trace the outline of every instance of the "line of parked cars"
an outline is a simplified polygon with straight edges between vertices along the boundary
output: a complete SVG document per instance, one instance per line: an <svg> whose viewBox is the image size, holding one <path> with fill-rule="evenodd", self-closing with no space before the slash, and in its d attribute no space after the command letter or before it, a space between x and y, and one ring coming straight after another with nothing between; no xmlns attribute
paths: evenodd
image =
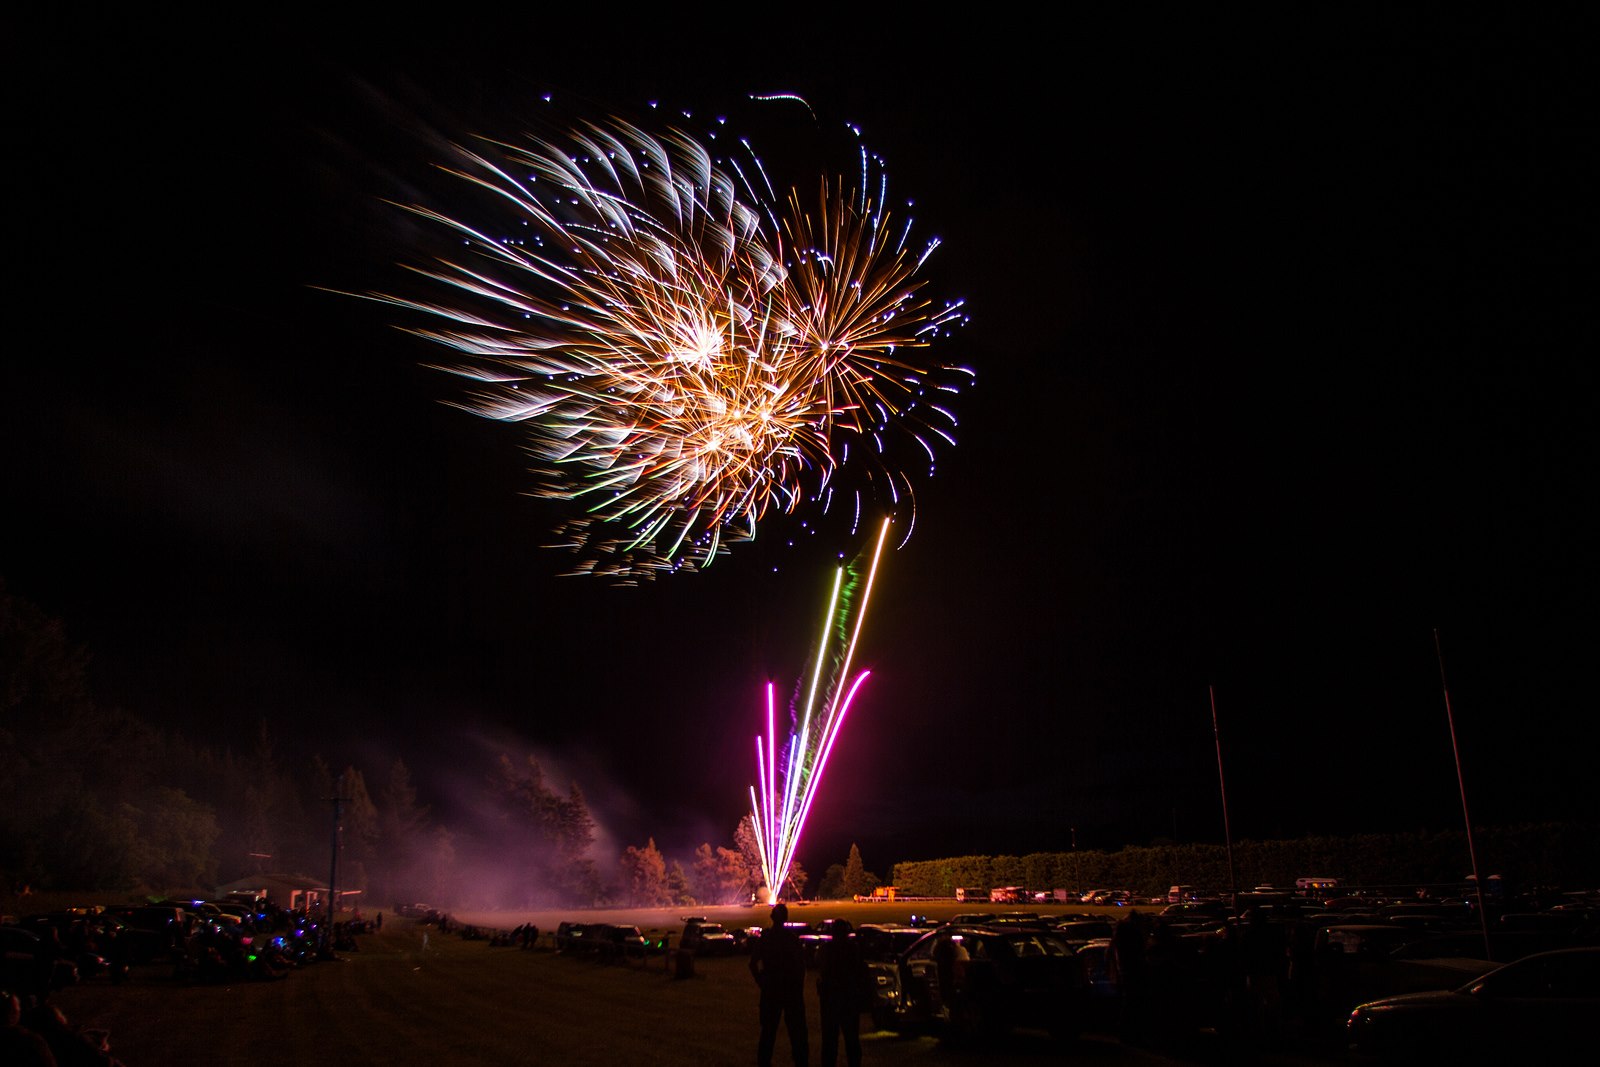
<svg viewBox="0 0 1600 1067"><path fill-rule="evenodd" d="M998 1035L1015 1028L1043 1029L1062 1041L1077 1036L1087 1020L1092 996L1087 968L1073 943L1044 924L996 923L949 925L925 932L897 955L868 962L875 989L871 1017L877 1027L904 1031L933 1030L957 1039Z"/></svg>
<svg viewBox="0 0 1600 1067"><path fill-rule="evenodd" d="M1600 1012L1600 897L1542 911L1506 909L1492 915L1486 952L1481 919L1464 901L1340 898L1326 902L1263 886L1228 904L1186 893L1156 913L1051 915L1023 912L967 912L947 922L865 923L849 932L867 961L871 980L870 1017L877 1028L973 1040L1015 1029L1040 1030L1062 1040L1086 1030L1118 1032L1128 1018L1127 988L1116 981L1113 942L1142 933L1151 977L1150 1005L1165 1016L1150 1022L1160 1034L1181 1039L1241 1026L1240 1001L1266 972L1281 983L1279 1012L1331 1047L1347 1044L1358 1059L1474 1063L1490 1050L1504 1062L1518 1062L1511 1046L1557 1049L1556 1038L1593 1041ZM730 955L748 949L764 932L760 925L731 930L702 916L684 916L679 949L696 956ZM813 924L791 922L813 967L843 928L836 919ZM557 946L576 953L596 951L609 928L563 923ZM1421 1052L1448 1049L1448 1057ZM1258 953L1266 946L1266 971Z"/></svg>
<svg viewBox="0 0 1600 1067"><path fill-rule="evenodd" d="M169 965L178 979L199 981L279 977L289 968L314 960L325 947L317 922L305 916L262 907L257 902L223 898L219 900L181 900L152 903L83 906L6 919L0 925L0 987L22 996L38 998L79 981L103 977L118 983L134 966ZM347 938L353 924L341 923L341 931Z"/></svg>
<svg viewBox="0 0 1600 1067"><path fill-rule="evenodd" d="M665 947L664 940L647 938L637 926L627 924L563 922L555 930L554 939L557 951L572 955L585 955L604 961L617 961L643 958L661 953Z"/></svg>
<svg viewBox="0 0 1600 1067"><path fill-rule="evenodd" d="M1580 1057L1594 1055L1600 1026L1600 947L1588 946L1535 953L1503 965L1453 989L1410 993L1363 1003L1352 1010L1347 1023L1348 1046L1355 1059L1386 1063L1502 1064L1524 1062L1559 1062L1544 1056Z"/></svg>
<svg viewBox="0 0 1600 1067"><path fill-rule="evenodd" d="M1063 1039L1077 1034L1087 1021L1092 993L1086 965L1078 959L1078 951L1093 938L1108 937L1113 924L1079 916L1079 922L1062 924L1031 912L971 913L941 924L918 920L908 923L864 923L844 935L855 939L868 966L872 995L867 1010L875 1027L910 1032L934 1032L958 1039L1003 1033L1014 1028L1039 1029ZM687 917L681 947L702 954L729 954L747 948L762 936L763 928L755 925L733 933L700 917ZM839 920L829 919L817 923L787 922L797 934L808 966L817 967L829 943L843 931Z"/></svg>
<svg viewBox="0 0 1600 1067"><path fill-rule="evenodd" d="M1544 1053L1565 1053L1600 1036L1600 895L1570 895L1557 905L1539 899L1502 901L1481 916L1473 899L1392 899L1347 895L1318 901L1259 886L1230 909L1219 901L1188 901L1163 908L1159 920L1190 938L1217 940L1242 921L1230 912L1255 916L1283 934L1290 986L1311 975L1303 990L1312 1029L1345 1046L1357 1062L1472 1064L1541 1061Z"/></svg>
<svg viewBox="0 0 1600 1067"><path fill-rule="evenodd" d="M698 916L685 917L685 923L680 940L680 948L695 955L731 955L741 947L742 941L720 924Z"/></svg>

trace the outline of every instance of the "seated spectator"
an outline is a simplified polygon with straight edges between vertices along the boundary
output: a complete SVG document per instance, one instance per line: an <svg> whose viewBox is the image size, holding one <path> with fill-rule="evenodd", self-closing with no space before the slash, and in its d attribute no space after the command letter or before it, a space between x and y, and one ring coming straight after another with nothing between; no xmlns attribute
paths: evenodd
<svg viewBox="0 0 1600 1067"><path fill-rule="evenodd" d="M28 1022L44 1039L57 1067L124 1067L121 1061L110 1055L102 1031L90 1032L99 1036L93 1038L73 1028L59 1009L51 1005L40 1005L30 1014Z"/></svg>
<svg viewBox="0 0 1600 1067"><path fill-rule="evenodd" d="M45 1039L39 1034L23 1026L21 1003L15 995L8 992L0 992L0 1062L18 1067L56 1067L56 1061Z"/></svg>

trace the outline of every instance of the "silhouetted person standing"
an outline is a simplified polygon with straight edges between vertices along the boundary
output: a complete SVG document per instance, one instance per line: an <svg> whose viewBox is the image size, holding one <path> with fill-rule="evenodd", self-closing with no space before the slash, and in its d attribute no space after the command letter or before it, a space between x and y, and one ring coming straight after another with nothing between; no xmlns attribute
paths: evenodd
<svg viewBox="0 0 1600 1067"><path fill-rule="evenodd" d="M836 923L830 940L823 945L819 975L817 981L822 1027L821 1067L834 1067L841 1034L848 1067L860 1067L862 1061L859 1029L861 1012L867 1008L868 970L858 942L848 921L840 920Z"/></svg>
<svg viewBox="0 0 1600 1067"><path fill-rule="evenodd" d="M1110 964L1111 975L1122 1000L1120 1036L1124 1043L1133 1044L1148 1039L1151 1022L1147 952L1149 940L1149 922L1141 912L1132 911L1117 922L1113 931Z"/></svg>
<svg viewBox="0 0 1600 1067"><path fill-rule="evenodd" d="M760 989L758 1060L759 1067L771 1067L778 1025L781 1017L787 1029L794 1063L799 1067L808 1064L809 1054L804 999L805 963L798 935L786 927L787 907L780 902L771 909L771 927L754 943L749 967Z"/></svg>
<svg viewBox="0 0 1600 1067"><path fill-rule="evenodd" d="M944 926L936 933L933 954L936 970L936 991L940 1007L949 1023L956 1025L961 1014L961 1001L965 991L966 968L970 955L961 938L955 936L949 926Z"/></svg>

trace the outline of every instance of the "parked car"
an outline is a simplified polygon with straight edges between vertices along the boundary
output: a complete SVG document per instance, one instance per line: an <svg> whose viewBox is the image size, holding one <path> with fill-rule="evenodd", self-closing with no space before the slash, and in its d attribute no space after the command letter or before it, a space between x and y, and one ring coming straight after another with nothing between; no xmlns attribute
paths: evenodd
<svg viewBox="0 0 1600 1067"><path fill-rule="evenodd" d="M605 960L628 959L641 959L647 954L648 944L643 934L637 926L621 924L594 924L584 935L598 954Z"/></svg>
<svg viewBox="0 0 1600 1067"><path fill-rule="evenodd" d="M1521 1063L1549 1056L1570 1057L1583 1047L1593 1048L1600 1003L1600 947L1583 947L1534 954L1498 968L1452 991L1415 993L1363 1003L1351 1012L1346 1028L1351 1052L1358 1057L1395 1063Z"/></svg>
<svg viewBox="0 0 1600 1067"><path fill-rule="evenodd" d="M816 966L820 958L822 947L831 940L839 924L846 920L834 919L826 919L818 922L813 926L802 925L804 929L796 927L807 967ZM792 922L784 925L794 927Z"/></svg>
<svg viewBox="0 0 1600 1067"><path fill-rule="evenodd" d="M737 948L746 952L754 951L754 942L759 941L769 927L757 925L740 928L734 934ZM801 943L803 954L808 940L814 941L815 932L810 924L798 921L788 921L783 924ZM807 963L815 962L808 956Z"/></svg>
<svg viewBox="0 0 1600 1067"><path fill-rule="evenodd" d="M1134 895L1131 890L1121 889L1103 889L1092 891L1083 898L1082 902L1098 906L1127 906L1134 903Z"/></svg>
<svg viewBox="0 0 1600 1067"><path fill-rule="evenodd" d="M188 900L179 902L179 906L189 915L189 925L191 930L196 922L207 923L218 923L228 921L233 918L225 914L217 904L208 901L198 900Z"/></svg>
<svg viewBox="0 0 1600 1067"><path fill-rule="evenodd" d="M732 954L738 946L735 937L720 924L709 921L703 918L692 917L685 920L685 925L680 941L681 948L697 955L721 955Z"/></svg>
<svg viewBox="0 0 1600 1067"><path fill-rule="evenodd" d="M855 929L864 959L870 961L891 962L899 957L909 947L928 933L928 928L908 925L888 924L864 924Z"/></svg>
<svg viewBox="0 0 1600 1067"><path fill-rule="evenodd" d="M1417 960L1460 958L1487 959L1483 934L1480 930L1462 930L1432 934L1422 940L1401 946L1390 953L1390 958ZM1507 963L1535 953L1576 946L1571 938L1552 932L1532 930L1495 930L1490 932L1489 949L1495 962Z"/></svg>
<svg viewBox="0 0 1600 1067"><path fill-rule="evenodd" d="M1222 901L1190 901L1170 904L1159 913L1159 917L1165 920L1183 922L1223 922L1228 916L1227 906Z"/></svg>
<svg viewBox="0 0 1600 1067"><path fill-rule="evenodd" d="M1111 940L1097 938L1077 948L1076 955L1083 964L1090 989L1090 1027L1094 1029L1114 1030L1121 999L1121 993L1112 975L1111 958Z"/></svg>
<svg viewBox="0 0 1600 1067"><path fill-rule="evenodd" d="M1490 970L1494 966L1486 961L1457 958L1416 959L1396 954L1401 948L1428 938L1426 932L1398 924L1332 924L1318 928L1312 936L1315 965L1315 999L1322 1024L1336 1028L1357 1004L1409 992L1454 988Z"/></svg>
<svg viewBox="0 0 1600 1067"><path fill-rule="evenodd" d="M1404 925L1385 923L1360 924L1356 923L1334 923L1320 926L1314 936L1314 947L1320 957L1330 953L1337 955L1368 957L1386 957L1399 947L1422 940L1427 937L1426 933Z"/></svg>
<svg viewBox="0 0 1600 1067"><path fill-rule="evenodd" d="M566 921L559 923L554 936L557 951L572 954L589 951L596 943L591 935L593 924Z"/></svg>
<svg viewBox="0 0 1600 1067"><path fill-rule="evenodd" d="M249 931L260 930L265 931L268 927L264 915L255 907L232 901L219 901L215 904L223 915L230 916L245 930Z"/></svg>
<svg viewBox="0 0 1600 1067"><path fill-rule="evenodd" d="M145 963L168 955L177 950L187 930L186 915L181 909L171 906L141 905L128 905L108 908L106 913L123 923L128 937L129 958L136 963Z"/></svg>
<svg viewBox="0 0 1600 1067"><path fill-rule="evenodd" d="M52 941L59 946L56 953L71 960L77 965L80 978L89 978L108 973L112 967L107 957L113 939L123 928L114 917L102 914L86 916L80 908L25 917L13 924L46 941Z"/></svg>
<svg viewBox="0 0 1600 1067"><path fill-rule="evenodd" d="M1003 1033L1013 1028L1043 1028L1059 1039L1077 1036L1088 1014L1090 989L1084 966L1070 946L1051 933L1021 928L949 927L922 937L892 963L868 963L877 987L871 1016L878 1026L904 1030L933 1029L958 1039ZM946 931L964 959L950 966L949 988L940 981L938 953Z"/></svg>
<svg viewBox="0 0 1600 1067"><path fill-rule="evenodd" d="M1108 939L1113 936L1116 924L1106 920L1078 920L1056 924L1052 932L1075 948L1093 940Z"/></svg>

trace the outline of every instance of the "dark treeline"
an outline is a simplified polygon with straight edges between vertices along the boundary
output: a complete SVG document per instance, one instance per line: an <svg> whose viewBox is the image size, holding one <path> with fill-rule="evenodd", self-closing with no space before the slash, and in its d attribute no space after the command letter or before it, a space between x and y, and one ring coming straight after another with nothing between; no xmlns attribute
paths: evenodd
<svg viewBox="0 0 1600 1067"><path fill-rule="evenodd" d="M596 824L580 787L554 788L536 758L504 754L481 771L460 810L443 816L419 802L417 785L403 760L376 769L348 765L336 773L324 757L301 758L281 752L267 724L225 734L221 743L200 744L93 701L86 681L87 654L66 640L64 625L0 586L0 896L29 889L209 895L216 885L267 872L320 878L329 874L335 797L340 798L339 884L380 906L424 901L454 907L532 907L549 905L730 903L748 900L761 883L760 864L748 819L734 829L732 847L702 844L685 863L663 856L652 840L614 857L595 857ZM803 886L804 872L796 871L794 889Z"/></svg>
<svg viewBox="0 0 1600 1067"><path fill-rule="evenodd" d="M651 906L746 903L763 883L756 838L747 815L734 829L730 845L703 844L682 860L663 855L653 839L609 857L595 856L596 824L580 787L555 788L536 758L504 754L476 774L459 809L446 815L428 809L404 761L380 767L335 766L325 759L282 753L266 724L225 735L222 744L200 744L93 701L86 679L87 655L67 642L63 625L0 586L0 896L28 888L207 895L218 884L266 872L321 877L329 872L334 797L341 797L339 884L378 906L422 901L449 907L514 908L608 904ZM1230 885L1226 852L1219 844L927 860L895 865L892 882L909 895L950 896L957 887L1023 886L1033 890L1123 888L1154 894L1175 883L1222 891ZM1469 868L1464 836L1457 832L1237 843L1234 850L1239 886L1328 874L1351 884L1420 884L1461 880ZM1558 825L1484 829L1476 839L1482 870L1517 885L1600 882L1594 827ZM813 888L820 899L870 893L879 883L853 847L846 864L833 864ZM796 864L784 896L804 896L809 878Z"/></svg>
<svg viewBox="0 0 1600 1067"><path fill-rule="evenodd" d="M1231 888L1227 849L1218 843L1026 854L1022 856L973 856L899 863L893 869L893 883L907 895L952 896L957 887L986 888L1018 886L1033 890L1129 889L1145 897L1165 892L1169 885L1183 884L1218 893ZM1237 886L1246 891L1259 884L1292 887L1297 877L1338 877L1345 886L1420 885L1462 882L1471 871L1464 830L1237 842L1233 848ZM1475 844L1483 876L1499 875L1509 886L1591 886L1600 881L1600 853L1595 848L1596 828L1573 823L1475 829Z"/></svg>

